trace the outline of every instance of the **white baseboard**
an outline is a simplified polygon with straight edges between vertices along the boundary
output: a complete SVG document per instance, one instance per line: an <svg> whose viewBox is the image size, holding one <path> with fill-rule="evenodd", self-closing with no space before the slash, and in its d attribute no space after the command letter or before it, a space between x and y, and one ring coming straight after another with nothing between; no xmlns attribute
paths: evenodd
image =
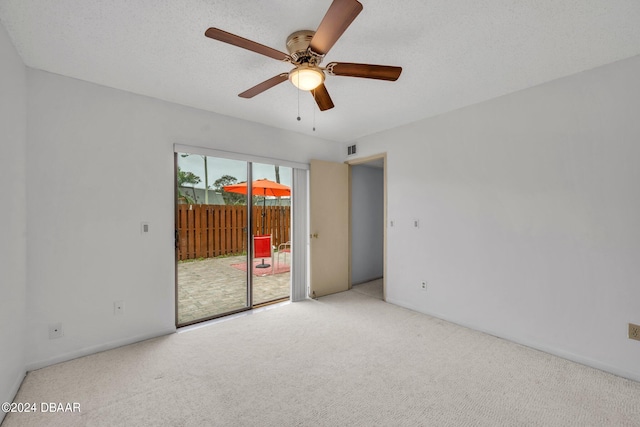
<svg viewBox="0 0 640 427"><path fill-rule="evenodd" d="M629 371L609 364L580 355L532 341L524 340L519 337L512 336L487 329L479 328L475 325L467 324L454 320L435 312L431 312L404 302L395 300L387 297L386 302L431 316L474 330L494 336L559 357L625 378L640 382L640 372Z"/></svg>
<svg viewBox="0 0 640 427"><path fill-rule="evenodd" d="M108 350L146 340L170 334L175 333L177 329L174 328L166 330L160 331L154 333L144 334L93 346L84 348L47 359L29 363L26 367L27 371L31 371L43 368L55 364L63 362L96 353Z"/></svg>

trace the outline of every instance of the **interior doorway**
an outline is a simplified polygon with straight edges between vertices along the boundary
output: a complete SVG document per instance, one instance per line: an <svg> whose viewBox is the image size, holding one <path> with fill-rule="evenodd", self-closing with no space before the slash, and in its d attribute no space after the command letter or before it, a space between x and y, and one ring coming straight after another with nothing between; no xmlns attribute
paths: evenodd
<svg viewBox="0 0 640 427"><path fill-rule="evenodd" d="M351 285L353 289L384 300L386 296L385 280L386 240L386 155L383 154L349 162L350 168L351 204L350 208L351 234L350 255Z"/></svg>
<svg viewBox="0 0 640 427"><path fill-rule="evenodd" d="M289 299L291 290L291 227L292 223L291 206L292 168L283 166L176 151L176 326L180 327L251 309L256 307Z"/></svg>

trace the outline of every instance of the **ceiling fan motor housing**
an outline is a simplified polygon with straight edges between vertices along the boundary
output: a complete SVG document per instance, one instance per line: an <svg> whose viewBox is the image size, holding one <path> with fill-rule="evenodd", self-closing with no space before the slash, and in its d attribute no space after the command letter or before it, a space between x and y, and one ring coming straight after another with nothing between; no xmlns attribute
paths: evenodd
<svg viewBox="0 0 640 427"><path fill-rule="evenodd" d="M293 60L294 64L302 64L307 63L311 65L318 65L322 60L322 56L313 53L309 48L310 43L315 33L314 31L308 30L301 30L295 32L288 36L286 44L288 52Z"/></svg>

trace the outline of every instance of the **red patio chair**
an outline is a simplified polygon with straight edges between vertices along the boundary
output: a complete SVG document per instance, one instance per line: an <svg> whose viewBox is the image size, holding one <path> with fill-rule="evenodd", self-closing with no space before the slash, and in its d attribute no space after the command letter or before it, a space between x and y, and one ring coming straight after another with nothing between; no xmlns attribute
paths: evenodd
<svg viewBox="0 0 640 427"><path fill-rule="evenodd" d="M253 258L262 258L261 264L256 265L256 268L267 268L272 265L265 263L265 258L271 258L272 254L271 235L254 235L254 254Z"/></svg>

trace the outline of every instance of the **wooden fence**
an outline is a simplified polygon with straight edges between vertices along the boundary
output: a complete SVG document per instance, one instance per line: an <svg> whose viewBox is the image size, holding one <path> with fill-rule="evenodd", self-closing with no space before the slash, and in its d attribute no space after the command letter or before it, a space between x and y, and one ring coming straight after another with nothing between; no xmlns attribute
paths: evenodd
<svg viewBox="0 0 640 427"><path fill-rule="evenodd" d="M179 204L177 212L178 248L178 259L183 260L212 257L247 252L247 206L199 205ZM263 206L253 206L254 230L253 235L268 234L272 235L272 244L276 246L290 240L290 206L265 206L263 218Z"/></svg>

